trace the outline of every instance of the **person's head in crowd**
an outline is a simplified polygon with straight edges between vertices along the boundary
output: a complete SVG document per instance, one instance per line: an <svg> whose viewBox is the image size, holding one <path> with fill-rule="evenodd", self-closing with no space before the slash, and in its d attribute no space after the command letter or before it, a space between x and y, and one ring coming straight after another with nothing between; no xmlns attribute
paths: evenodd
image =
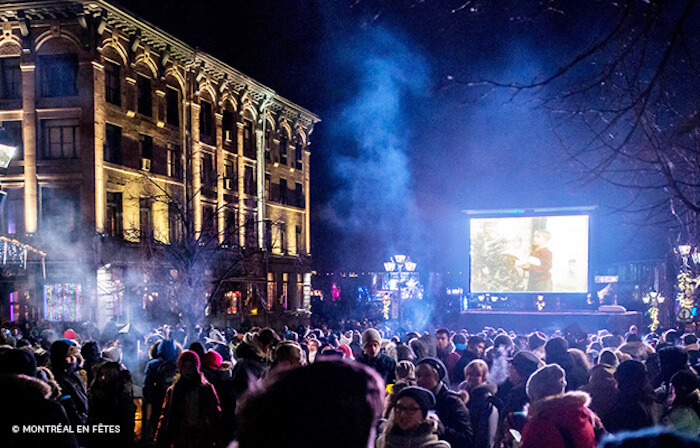
<svg viewBox="0 0 700 448"><path fill-rule="evenodd" d="M658 353L658 356L660 364L662 381L666 382L670 381L671 377L678 371L687 369L688 365L688 352L681 348L675 346L663 347Z"/></svg>
<svg viewBox="0 0 700 448"><path fill-rule="evenodd" d="M639 335L635 333L628 333L625 338L625 342L628 343L637 343L641 342L641 339Z"/></svg>
<svg viewBox="0 0 700 448"><path fill-rule="evenodd" d="M303 366L303 359L302 348L296 342L290 341L283 341L275 347L272 356L272 362L270 368L270 372L280 372Z"/></svg>
<svg viewBox="0 0 700 448"><path fill-rule="evenodd" d="M494 356L499 356L499 354L503 354L507 356L511 356L514 346L513 342L510 336L504 333L502 333L495 337L494 342Z"/></svg>
<svg viewBox="0 0 700 448"><path fill-rule="evenodd" d="M476 359L469 362L464 369L464 373L465 381L469 389L477 387L486 382L489 371L488 364L484 361L480 359Z"/></svg>
<svg viewBox="0 0 700 448"><path fill-rule="evenodd" d="M192 382L201 380L201 360L195 352L190 350L186 350L178 357L177 364L177 370L182 380Z"/></svg>
<svg viewBox="0 0 700 448"><path fill-rule="evenodd" d="M373 370L361 364L344 361L323 361L289 371L284 375L278 377L265 388L253 390L242 400L239 417L239 448L333 447L338 448L366 448L374 444L374 431L377 419L382 413L384 390L383 381ZM274 424L274 430L270 430L270 424Z"/></svg>
<svg viewBox="0 0 700 448"><path fill-rule="evenodd" d="M522 351L514 356L510 361L508 376L509 379L512 384L517 385L524 383L535 371L543 365L543 363L537 356L530 352Z"/></svg>
<svg viewBox="0 0 700 448"><path fill-rule="evenodd" d="M413 363L406 360L402 360L397 363L395 368L395 372L396 380L400 380L415 381L415 367Z"/></svg>
<svg viewBox="0 0 700 448"><path fill-rule="evenodd" d="M638 361L631 360L620 363L615 372L615 379L617 380L619 392L624 396L640 396L650 391L653 393L647 373L644 364Z"/></svg>
<svg viewBox="0 0 700 448"><path fill-rule="evenodd" d="M483 337L476 335L474 336L470 336L468 340L467 349L470 352L476 355L477 357L482 358L484 355L486 341Z"/></svg>
<svg viewBox="0 0 700 448"><path fill-rule="evenodd" d="M568 351L572 357L574 361L574 363L582 369L588 374L590 372L591 366L587 355L582 350L575 348L570 348Z"/></svg>
<svg viewBox="0 0 700 448"><path fill-rule="evenodd" d="M462 334L460 333L456 333L452 338L452 342L455 347L456 351L463 351L467 349L467 341L466 337Z"/></svg>
<svg viewBox="0 0 700 448"><path fill-rule="evenodd" d="M425 421L429 411L435 407L435 398L432 392L424 388L413 386L403 388L398 394L396 404L393 409L393 419L392 424L397 426L400 430L405 432L415 428Z"/></svg>
<svg viewBox="0 0 700 448"><path fill-rule="evenodd" d="M64 374L71 374L79 368L79 350L76 343L68 339L59 339L52 344L50 349L51 363L51 368L55 375Z"/></svg>
<svg viewBox="0 0 700 448"><path fill-rule="evenodd" d="M638 334L638 327L635 325L631 325L628 331L628 333L633 334Z"/></svg>
<svg viewBox="0 0 700 448"><path fill-rule="evenodd" d="M36 377L37 367L36 359L29 349L9 349L0 353L0 374L20 374L32 377Z"/></svg>
<svg viewBox="0 0 700 448"><path fill-rule="evenodd" d="M682 334L678 331L674 329L670 329L663 333L663 339L666 344L673 346L680 345Z"/></svg>
<svg viewBox="0 0 700 448"><path fill-rule="evenodd" d="M436 344L438 351L446 351L450 343L450 330L443 328L441 328L436 331L435 337L436 339Z"/></svg>
<svg viewBox="0 0 700 448"><path fill-rule="evenodd" d="M700 448L700 441L662 427L655 427L637 431L623 432L608 435L603 439L598 448Z"/></svg>
<svg viewBox="0 0 700 448"><path fill-rule="evenodd" d="M698 395L698 378L696 374L689 370L681 370L673 375L671 379L671 384L673 389L674 401L674 405L687 403L692 395L697 403Z"/></svg>
<svg viewBox="0 0 700 448"><path fill-rule="evenodd" d="M416 357L413 351L410 346L406 344L401 343L397 345L396 349L397 357L397 361L409 361L414 364Z"/></svg>
<svg viewBox="0 0 700 448"><path fill-rule="evenodd" d="M612 335L608 334L601 338L601 342L604 348L611 348L616 349L621 346L624 341L620 335Z"/></svg>
<svg viewBox="0 0 700 448"><path fill-rule="evenodd" d="M554 337L549 339L545 345L545 357L548 364L554 363L566 356L568 352L569 345L565 339L561 337Z"/></svg>
<svg viewBox="0 0 700 448"><path fill-rule="evenodd" d="M443 381L447 374L447 370L444 364L437 358L428 357L421 360L416 364L415 374L416 378L416 384L420 387L433 391L437 388L439 384Z"/></svg>
<svg viewBox="0 0 700 448"><path fill-rule="evenodd" d="M620 362L614 350L610 348L604 348L600 353L598 360L598 364L605 364L613 367L617 367Z"/></svg>
<svg viewBox="0 0 700 448"><path fill-rule="evenodd" d="M99 360L101 352L99 346L98 342L90 340L92 341L87 341L82 345L81 350L81 355L85 361L93 363Z"/></svg>
<svg viewBox="0 0 700 448"><path fill-rule="evenodd" d="M563 395L566 387L565 371L558 364L550 364L540 368L533 373L528 380L526 386L526 392L531 401L534 402L549 397Z"/></svg>
<svg viewBox="0 0 700 448"><path fill-rule="evenodd" d="M416 362L424 358L429 357L429 351L427 346L424 341L419 338L414 338L409 341L409 345L413 352L415 357Z"/></svg>
<svg viewBox="0 0 700 448"><path fill-rule="evenodd" d="M280 341L280 337L277 334L272 328L267 327L260 330L257 337L258 341L259 341L261 350L266 354L270 353L270 350Z"/></svg>
<svg viewBox="0 0 700 448"><path fill-rule="evenodd" d="M339 344L336 350L343 354L343 358L354 359L353 355L352 350L347 344Z"/></svg>
<svg viewBox="0 0 700 448"><path fill-rule="evenodd" d="M435 337L431 334L426 333L419 338L425 343L428 350L428 357L437 357L437 342Z"/></svg>
<svg viewBox="0 0 700 448"><path fill-rule="evenodd" d="M116 362L107 362L98 366L95 372L93 380L90 389L91 394L98 391L116 394L120 393L122 390L123 383L122 379L123 377L120 364Z"/></svg>
<svg viewBox="0 0 700 448"><path fill-rule="evenodd" d="M78 338L76 331L71 328L69 328L63 332L63 338L71 340L77 342Z"/></svg>
<svg viewBox="0 0 700 448"><path fill-rule="evenodd" d="M696 336L693 334L687 334L683 336L683 343L684 347L694 346L693 348L697 350L698 349L697 344L698 340Z"/></svg>
<svg viewBox="0 0 700 448"><path fill-rule="evenodd" d="M200 361L203 357L206 351L202 343L198 341L194 341L196 342L192 342L189 346L189 350L190 350L196 353L200 359Z"/></svg>
<svg viewBox="0 0 700 448"><path fill-rule="evenodd" d="M200 357L201 367L202 369L217 370L221 368L223 364L223 357L219 353L214 350L209 350Z"/></svg>
<svg viewBox="0 0 700 448"><path fill-rule="evenodd" d="M369 359L376 358L380 353L381 339L382 339L380 334L375 328L369 328L362 333L362 345L364 353Z"/></svg>

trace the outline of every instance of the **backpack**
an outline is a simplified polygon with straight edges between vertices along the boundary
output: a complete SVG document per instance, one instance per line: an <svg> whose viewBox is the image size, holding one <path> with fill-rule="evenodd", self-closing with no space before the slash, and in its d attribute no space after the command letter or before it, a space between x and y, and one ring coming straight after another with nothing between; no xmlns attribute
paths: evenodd
<svg viewBox="0 0 700 448"><path fill-rule="evenodd" d="M177 371L177 364L173 361L163 361L158 367L156 371L156 388L162 395L164 397L167 390L174 382Z"/></svg>

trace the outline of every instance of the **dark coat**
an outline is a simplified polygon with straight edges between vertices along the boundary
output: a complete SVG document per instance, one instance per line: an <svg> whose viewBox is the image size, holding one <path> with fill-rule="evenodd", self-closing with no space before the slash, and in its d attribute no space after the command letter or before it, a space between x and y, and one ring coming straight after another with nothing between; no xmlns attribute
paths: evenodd
<svg viewBox="0 0 700 448"><path fill-rule="evenodd" d="M25 448L42 448L48 446L62 448L77 448L78 444L75 435L70 433L52 434L15 434L10 428L17 424L20 428L24 425L69 425L68 417L60 404L46 398L50 393L50 386L40 380L23 375L7 375L0 375L0 393L6 406L0 429L3 435L1 446L8 448L20 447Z"/></svg>
<svg viewBox="0 0 700 448"><path fill-rule="evenodd" d="M642 397L629 396L623 393L618 392L613 405L608 414L603 419L604 426L608 432L613 433L623 431L632 431L654 426L655 422L653 407L653 400L645 399Z"/></svg>
<svg viewBox="0 0 700 448"><path fill-rule="evenodd" d="M92 447L104 448L113 447L128 447L133 445L134 439L135 415L136 407L134 403L132 394L125 388L121 391L111 391L93 390L89 395L89 411L88 424L119 425L120 429L119 433L115 434L94 434L90 439L88 445Z"/></svg>
<svg viewBox="0 0 700 448"><path fill-rule="evenodd" d="M250 381L260 379L264 374L268 364L266 359L262 356L255 346L255 342L254 338L247 338L236 348L236 354L237 362L233 369L231 381L236 398L242 396L248 389Z"/></svg>
<svg viewBox="0 0 700 448"><path fill-rule="evenodd" d="M454 384L459 384L465 380L464 369L470 362L479 358L476 354L467 350L464 350L455 365L453 373L451 377Z"/></svg>
<svg viewBox="0 0 700 448"><path fill-rule="evenodd" d="M469 392L470 398L466 408L469 410L473 430L475 438L474 445L475 448L494 448L499 419L499 415L497 407L495 403L496 399L494 395L495 385L487 384L476 387Z"/></svg>
<svg viewBox="0 0 700 448"><path fill-rule="evenodd" d="M58 400L64 408L72 425L83 425L87 424L88 416L88 405L87 390L82 377L78 372L69 372L53 371L55 378L61 389L61 395Z"/></svg>
<svg viewBox="0 0 700 448"><path fill-rule="evenodd" d="M370 358L363 353L355 360L370 367L377 371L381 377L382 377L386 384L391 384L395 382L395 376L396 360L381 352L376 358Z"/></svg>
<svg viewBox="0 0 700 448"><path fill-rule="evenodd" d="M440 422L438 430L438 436L449 443L452 448L470 448L474 446L474 435L469 412L460 396L456 393L448 389L444 383L440 383L434 393L436 400L435 410Z"/></svg>

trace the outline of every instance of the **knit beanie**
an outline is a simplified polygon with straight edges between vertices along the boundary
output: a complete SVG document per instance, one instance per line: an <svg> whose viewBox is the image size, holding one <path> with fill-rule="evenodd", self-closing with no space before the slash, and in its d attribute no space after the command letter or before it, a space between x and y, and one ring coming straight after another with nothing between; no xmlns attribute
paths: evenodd
<svg viewBox="0 0 700 448"><path fill-rule="evenodd" d="M362 334L362 347L366 347L370 342L374 342L381 343L381 335L377 330L372 328L367 328Z"/></svg>
<svg viewBox="0 0 700 448"><path fill-rule="evenodd" d="M64 339L77 340L77 334L75 331L75 330L68 328L70 329L65 330L63 334Z"/></svg>
<svg viewBox="0 0 700 448"><path fill-rule="evenodd" d="M614 351L610 348L606 348L601 351L599 356L598 363L601 364L606 364L615 367L619 366L619 360L617 356Z"/></svg>
<svg viewBox="0 0 700 448"><path fill-rule="evenodd" d="M203 354L202 361L202 366L213 370L220 368L223 362L223 358L217 351L210 350Z"/></svg>
<svg viewBox="0 0 700 448"><path fill-rule="evenodd" d="M566 386L565 372L558 364L551 364L540 368L531 375L526 385L526 391L528 396L532 402L542 399L549 396L554 396L563 394Z"/></svg>
<svg viewBox="0 0 700 448"><path fill-rule="evenodd" d="M423 418L426 418L428 411L434 407L436 402L433 393L427 389L416 386L411 386L403 388L398 394L396 402L405 397L412 398L420 406Z"/></svg>
<svg viewBox="0 0 700 448"><path fill-rule="evenodd" d="M189 350L185 350L179 357L177 363L178 371L181 371L182 365L185 362L192 362L196 367L196 372L200 372L201 367L201 363L198 355L193 351Z"/></svg>
<svg viewBox="0 0 700 448"><path fill-rule="evenodd" d="M413 363L407 360L403 360L398 362L395 369L395 373L398 380L402 379L415 380L415 367Z"/></svg>
<svg viewBox="0 0 700 448"><path fill-rule="evenodd" d="M559 358L568 352L569 344L564 338L560 337L554 337L549 340L545 345L545 349L546 359L549 364L554 360Z"/></svg>
<svg viewBox="0 0 700 448"><path fill-rule="evenodd" d="M443 381L447 374L447 370L443 362L436 358L428 357L422 359L416 363L416 367L422 364L428 364L437 371L438 375L440 381Z"/></svg>
<svg viewBox="0 0 700 448"><path fill-rule="evenodd" d="M671 383L674 389L677 396L684 397L698 388L698 377L694 373L689 370L681 370L673 375L671 379Z"/></svg>
<svg viewBox="0 0 700 448"><path fill-rule="evenodd" d="M112 362L121 363L122 357L122 350L118 347L110 347L102 350L102 356Z"/></svg>

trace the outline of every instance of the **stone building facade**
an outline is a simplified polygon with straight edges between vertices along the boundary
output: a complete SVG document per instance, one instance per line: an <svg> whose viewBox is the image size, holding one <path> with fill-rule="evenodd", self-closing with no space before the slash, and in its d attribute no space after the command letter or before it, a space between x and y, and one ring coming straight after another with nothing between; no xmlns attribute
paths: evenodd
<svg viewBox="0 0 700 448"><path fill-rule="evenodd" d="M29 266L23 274L4 275L0 289L4 308L12 308L15 316L92 320L100 325L113 316L125 321L155 297L126 286L129 279L141 282L138 262L146 237L167 246L189 230L214 237L220 248L258 254L256 259L262 268L250 271L232 270L223 288L217 290L224 298L216 312L238 320L304 313L308 306L308 289L310 284L309 137L320 118L221 61L190 46L107 1L65 1L19 2L0 4L0 118L8 136L20 149L8 169L1 175L2 189L8 193L2 216L2 233L47 250L45 269ZM125 286L116 293L115 283Z"/></svg>

